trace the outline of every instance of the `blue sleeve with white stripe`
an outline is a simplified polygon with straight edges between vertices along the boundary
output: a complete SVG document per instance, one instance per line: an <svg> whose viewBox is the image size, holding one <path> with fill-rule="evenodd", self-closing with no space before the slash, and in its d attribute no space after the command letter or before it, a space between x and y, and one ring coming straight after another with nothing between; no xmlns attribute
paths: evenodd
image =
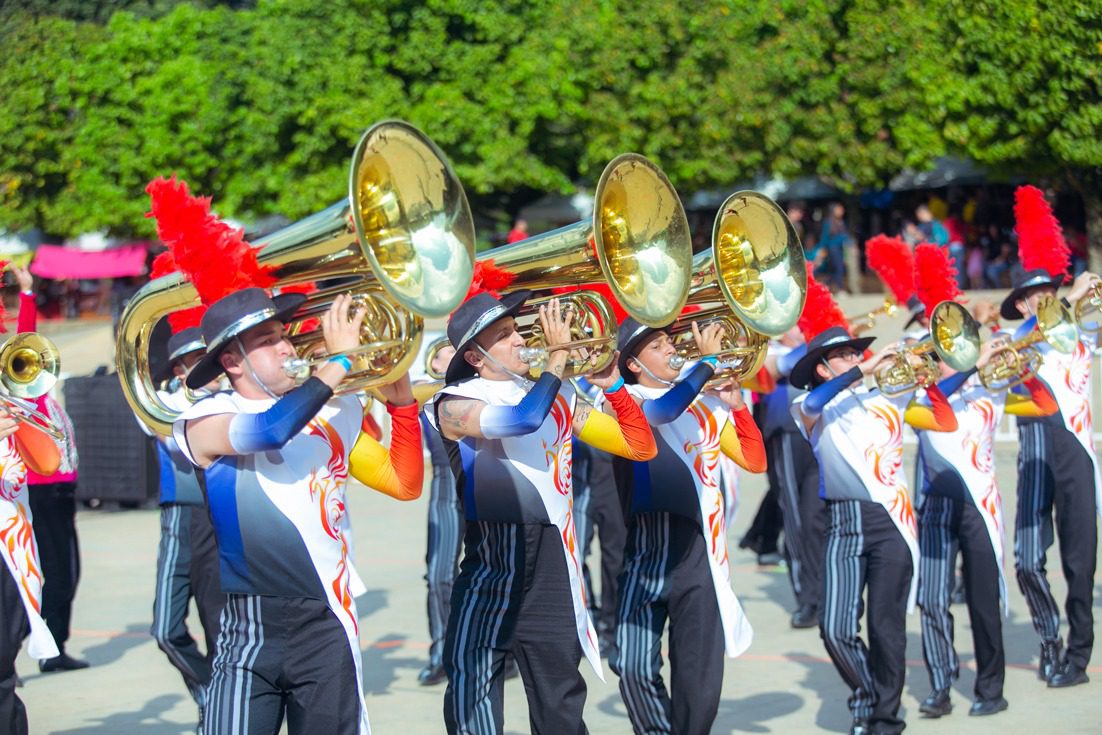
<svg viewBox="0 0 1102 735"><path fill-rule="evenodd" d="M316 378L310 378L301 386L283 396L268 410L258 414L240 413L234 416L229 426L229 441L237 454L249 454L280 449L304 428L333 395L333 391L323 382Z"/></svg>
<svg viewBox="0 0 1102 735"><path fill-rule="evenodd" d="M707 382L714 374L714 367L707 362L702 361L681 380L661 397L644 401L642 407L646 420L652 425L666 424L680 417L697 397Z"/></svg>
<svg viewBox="0 0 1102 735"><path fill-rule="evenodd" d="M541 426L551 409L561 386L561 379L548 372L544 372L524 398L516 406L484 406L480 415L480 429L484 437L494 439L513 437L533 433Z"/></svg>

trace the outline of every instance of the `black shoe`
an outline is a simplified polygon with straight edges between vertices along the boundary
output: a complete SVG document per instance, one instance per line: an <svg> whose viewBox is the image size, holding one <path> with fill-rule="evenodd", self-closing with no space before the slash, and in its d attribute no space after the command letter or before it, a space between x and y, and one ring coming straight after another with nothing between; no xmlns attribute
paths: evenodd
<svg viewBox="0 0 1102 735"><path fill-rule="evenodd" d="M952 710L952 706L948 689L933 691L920 705L919 711L929 718L938 718L942 716L950 714Z"/></svg>
<svg viewBox="0 0 1102 735"><path fill-rule="evenodd" d="M1006 699L1000 696L999 698L988 700L978 700L973 703L969 711L969 716L985 716L995 714L1004 711L1008 708L1008 703Z"/></svg>
<svg viewBox="0 0 1102 735"><path fill-rule="evenodd" d="M60 655L49 659L43 659L39 661L39 666L40 672L46 673L50 672L69 671L88 668L91 665L86 661L73 658L66 653L61 653Z"/></svg>
<svg viewBox="0 0 1102 735"><path fill-rule="evenodd" d="M761 546L761 542L760 538L752 538L748 535L741 538L738 544L738 549L747 549L752 551L755 553L760 553Z"/></svg>
<svg viewBox="0 0 1102 735"><path fill-rule="evenodd" d="M514 656L510 655L505 660L503 675L504 679L513 679L519 677L519 670Z"/></svg>
<svg viewBox="0 0 1102 735"><path fill-rule="evenodd" d="M778 566L783 560L783 556L777 551L770 552L758 553L757 562L759 566Z"/></svg>
<svg viewBox="0 0 1102 735"><path fill-rule="evenodd" d="M1040 649L1040 660L1038 668L1038 679L1046 682L1051 680L1053 676L1061 668L1063 661L1063 647L1062 640L1058 639L1054 641L1042 641Z"/></svg>
<svg viewBox="0 0 1102 735"><path fill-rule="evenodd" d="M446 674L443 666L439 664L435 665L430 663L420 671L417 678L420 685L425 686L433 686L443 682L446 678Z"/></svg>
<svg viewBox="0 0 1102 735"><path fill-rule="evenodd" d="M1061 688L1073 686L1089 682L1089 678L1086 673L1084 668L1070 661L1066 661L1052 676L1048 681L1049 688Z"/></svg>
<svg viewBox="0 0 1102 735"><path fill-rule="evenodd" d="M600 656L605 659L609 659L615 657L616 653L616 647L615 638L612 636L599 636L599 648Z"/></svg>
<svg viewBox="0 0 1102 735"><path fill-rule="evenodd" d="M24 687L24 683L21 677L17 674L15 676L15 687L20 688Z"/></svg>
<svg viewBox="0 0 1102 735"><path fill-rule="evenodd" d="M792 616L790 623L791 627L795 629L804 629L817 627L818 623L818 610L816 606L812 605L801 605Z"/></svg>
<svg viewBox="0 0 1102 735"><path fill-rule="evenodd" d="M958 577L955 586L950 595L950 604L965 604L967 600L966 593L962 579Z"/></svg>
<svg viewBox="0 0 1102 735"><path fill-rule="evenodd" d="M869 735L870 732L868 724L866 720L861 718L855 718L851 726L850 735Z"/></svg>

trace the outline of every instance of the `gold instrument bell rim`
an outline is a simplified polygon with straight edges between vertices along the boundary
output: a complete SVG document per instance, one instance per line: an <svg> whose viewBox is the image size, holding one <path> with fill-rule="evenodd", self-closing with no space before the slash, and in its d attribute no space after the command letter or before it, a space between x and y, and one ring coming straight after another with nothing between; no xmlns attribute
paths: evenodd
<svg viewBox="0 0 1102 735"><path fill-rule="evenodd" d="M679 264L687 274L692 271L692 245L687 216L679 195L662 169L647 157L636 152L627 152L617 155L607 163L598 181L594 195L594 208L591 227L594 246L601 270L609 276L606 281L615 298L630 316L641 324L655 328L666 328L670 321L651 317L630 304L619 284L612 276L613 271L607 258L602 229L600 225L601 209L600 204L616 170L626 164L632 163L646 168L672 196L683 224L687 240L677 253L684 260ZM690 286L689 279L685 279L676 309L670 311L675 317L681 313L688 301Z"/></svg>
<svg viewBox="0 0 1102 735"><path fill-rule="evenodd" d="M357 241L363 254L369 262L374 273L381 274L386 272L378 260L374 251L363 238L364 227L358 203L360 186L358 173L369 145L381 134L388 130L396 129L413 137L433 154L441 164L448 177L455 185L455 189L466 213L464 223L454 222L453 231L462 228L471 272L468 276L473 275L475 256L475 237L474 224L464 190L450 162L442 150L421 130L407 121L396 119L385 119L373 123L361 137L354 150L349 172L348 203L355 227ZM466 295L466 291L457 294L453 304L445 304L436 309L427 309L396 289L388 277L377 279L388 294L404 308L422 317L429 318L446 317L461 304ZM431 288L434 284L426 284Z"/></svg>

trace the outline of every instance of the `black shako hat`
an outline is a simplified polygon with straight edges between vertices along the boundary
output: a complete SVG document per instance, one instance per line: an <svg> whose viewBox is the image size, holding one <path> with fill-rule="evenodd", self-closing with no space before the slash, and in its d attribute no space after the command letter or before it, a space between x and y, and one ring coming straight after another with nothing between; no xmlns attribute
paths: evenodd
<svg viewBox="0 0 1102 735"><path fill-rule="evenodd" d="M910 312L910 318L904 327L904 331L910 329L912 325L919 322L919 320L925 316L925 306L921 300L917 295L913 295L907 300L906 305Z"/></svg>
<svg viewBox="0 0 1102 735"><path fill-rule="evenodd" d="M167 359L161 366L154 378L158 382L170 379L173 375L173 367L178 360L191 353L205 350L205 345L200 327L189 327L171 336L166 344Z"/></svg>
<svg viewBox="0 0 1102 735"><path fill-rule="evenodd" d="M505 295L500 300L487 292L478 293L459 306L449 319L446 332L449 341L455 349L455 353L450 361L445 373L445 384L452 384L475 376L478 371L465 359L465 355L478 335L496 321L509 316L515 317L532 292L525 290L519 290Z"/></svg>
<svg viewBox="0 0 1102 735"><path fill-rule="evenodd" d="M832 350L845 347L852 347L861 353L874 341L874 337L852 338L843 327L835 326L822 331L809 342L806 353L794 366L789 377L789 383L795 387L802 389L809 389L815 373L815 368L822 360L826 353Z"/></svg>
<svg viewBox="0 0 1102 735"><path fill-rule="evenodd" d="M1014 279L1013 288L1003 301L1000 310L1000 316L1007 320L1021 320L1024 315L1019 312L1015 302L1024 297L1027 291L1032 288L1042 286L1050 286L1057 289L1064 281L1064 275L1053 276L1043 268L1036 268L1022 273Z"/></svg>
<svg viewBox="0 0 1102 735"><path fill-rule="evenodd" d="M636 349L645 344L653 335L667 331L668 327L658 328L647 326L628 316L618 325L617 346L618 352L617 365L621 376L626 383L633 384L637 382L636 375L627 368L629 360L634 359Z"/></svg>
<svg viewBox="0 0 1102 735"><path fill-rule="evenodd" d="M270 298L263 289L254 287L235 292L220 299L210 306L202 318L200 327L207 351L187 376L186 385L192 389L199 389L217 377L224 371L219 359L222 352L236 336L272 318L286 323L305 301L306 295L298 293L281 294Z"/></svg>

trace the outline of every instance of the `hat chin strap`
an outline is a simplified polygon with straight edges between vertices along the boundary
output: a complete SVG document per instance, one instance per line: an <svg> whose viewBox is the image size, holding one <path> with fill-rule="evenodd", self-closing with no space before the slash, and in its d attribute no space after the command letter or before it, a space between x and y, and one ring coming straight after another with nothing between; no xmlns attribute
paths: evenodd
<svg viewBox="0 0 1102 735"><path fill-rule="evenodd" d="M632 359L641 369L649 377L653 380L667 387L672 387L676 385L676 381L668 381L657 376L639 360L633 357Z"/></svg>
<svg viewBox="0 0 1102 735"><path fill-rule="evenodd" d="M274 400L279 400L279 396L276 395L257 374L248 357L243 344L240 340L239 336L235 335L233 339L241 352L250 376L254 381L268 396Z"/></svg>
<svg viewBox="0 0 1102 735"><path fill-rule="evenodd" d="M529 390L534 383L526 376L517 373L504 366L502 363L492 356L483 348L475 342L474 346L496 369L510 376L513 382L525 390Z"/></svg>

